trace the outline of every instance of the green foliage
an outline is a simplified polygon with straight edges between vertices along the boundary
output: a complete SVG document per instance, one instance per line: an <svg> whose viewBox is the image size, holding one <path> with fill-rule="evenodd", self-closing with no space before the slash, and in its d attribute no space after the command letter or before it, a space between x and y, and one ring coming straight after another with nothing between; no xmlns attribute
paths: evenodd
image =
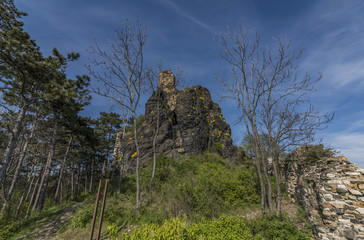
<svg viewBox="0 0 364 240"><path fill-rule="evenodd" d="M15 232L19 229L20 224L12 219L7 218L1 218L0 221L0 240L6 240L13 236Z"/></svg>
<svg viewBox="0 0 364 240"><path fill-rule="evenodd" d="M100 115L94 122L95 125L94 130L99 139L99 144L100 151L110 151L111 147L115 142L115 136L118 129L120 129L122 122L121 118L120 120L120 115L112 112L109 113L105 112L100 112Z"/></svg>
<svg viewBox="0 0 364 240"><path fill-rule="evenodd" d="M301 206L299 206L298 209L298 220L304 223L304 229L302 229L303 231L307 233L311 233L312 232L312 228L310 224L307 219L308 219L308 216L307 215Z"/></svg>
<svg viewBox="0 0 364 240"><path fill-rule="evenodd" d="M153 183L150 182L151 166L147 165L141 168L141 184L143 204L139 216L135 212L135 175L129 175L123 179L122 195L108 196L104 217L105 226L109 226L108 236L115 240L117 236L117 231L130 224L138 226L154 224L159 227L167 219L184 215L191 221L196 222L202 219L212 219L223 214L236 214L237 209L244 209L247 205L258 206L259 196L257 185L257 179L254 171L229 164L216 153L206 153L202 155L182 158L175 160L162 156L158 157L156 173ZM84 228L91 222L94 207L93 203L84 206L75 213L71 221L71 227L75 229ZM207 234L200 229L201 234Z"/></svg>
<svg viewBox="0 0 364 240"><path fill-rule="evenodd" d="M323 158L332 157L335 155L335 151L331 149L325 148L323 144L319 144L317 145L303 145L301 146L290 154L289 158L293 160L295 160L299 159L306 162L314 162Z"/></svg>
<svg viewBox="0 0 364 240"><path fill-rule="evenodd" d="M277 217L273 215L267 215L261 216L248 221L247 225L250 229L253 235L257 237L259 236L263 239L272 239L293 240L301 240L310 239L311 235L303 232L296 226L288 218L283 215Z"/></svg>
<svg viewBox="0 0 364 240"><path fill-rule="evenodd" d="M107 227L107 229L109 232L108 236L109 236L110 239L114 240L118 240L118 226L114 223L113 223Z"/></svg>
<svg viewBox="0 0 364 240"><path fill-rule="evenodd" d="M221 143L217 141L214 141L214 143L213 141L209 150L211 152L215 153L222 154L223 149L224 151L225 146Z"/></svg>
<svg viewBox="0 0 364 240"><path fill-rule="evenodd" d="M272 239L303 240L310 239L311 235L301 232L298 227L297 227L284 216L277 217L273 216L262 216L252 220L247 220L240 216L222 216L217 220L207 220L203 219L199 222L195 223L189 223L186 216L179 218L174 218L164 221L160 226L156 224L151 224L145 225L140 228L129 229L128 232L123 233L122 239L138 240L139 239L256 239Z"/></svg>
<svg viewBox="0 0 364 240"><path fill-rule="evenodd" d="M259 208L259 188L256 174L254 170L231 164L227 162L219 155L215 153L206 153L198 156L185 157L175 160L162 156L158 157L156 173L153 183L150 182L151 170L151 163L140 168L143 205L138 216L135 211L135 175L129 175L123 179L123 186L121 195L112 195L113 181L111 183L105 209L103 221L107 229L103 230L102 236L112 239L223 239L308 239L307 234L302 232L291 222L286 218L282 216L278 218L269 216L265 217L259 217L253 220L246 220L240 215L246 208L251 206ZM68 238L76 231L81 234L77 236L83 239L82 231L88 234L84 229L88 229L92 219L94 207L95 196L93 196L89 204L83 206L73 215L64 233ZM11 224L5 226L4 231L8 228L13 231ZM40 217L32 218L33 222L39 221Z"/></svg>
<svg viewBox="0 0 364 240"><path fill-rule="evenodd" d="M122 235L123 239L137 240L138 239L189 239L187 240L200 239L254 239L246 225L244 219L240 217L227 217L223 216L216 220L203 220L197 223L189 224L185 216L182 218L174 218L164 221L161 226L154 224L145 225L141 228L135 229L132 234L125 233Z"/></svg>
<svg viewBox="0 0 364 240"><path fill-rule="evenodd" d="M8 217L4 223L3 220L0 220L0 239L18 239L25 235L27 236L27 239L32 239L32 234L41 226L45 223L48 223L53 221L63 212L69 207L74 205L76 202L70 202L59 204L55 206L49 207L44 208L43 211L37 212L33 212L31 217L23 219L19 219ZM5 235L5 231L7 232Z"/></svg>
<svg viewBox="0 0 364 240"><path fill-rule="evenodd" d="M202 217L207 217L207 218L219 216L219 214L239 206L244 206L248 204L255 204L259 202L259 194L257 181L254 170L244 169L237 166L233 166L225 162L221 156L215 153L206 153L202 155L183 158L176 161L163 157L158 158L156 175L152 186L149 182L151 171L151 167L147 166L142 170L142 187L156 191L155 195L149 194L152 198L159 198L166 211L164 215L171 214L175 216L182 214L193 215L198 219ZM150 199L150 201L155 201L155 199Z"/></svg>
<svg viewBox="0 0 364 240"><path fill-rule="evenodd" d="M145 116L143 114L139 115L136 119L137 130L138 129L139 129L144 122L145 120ZM133 117L132 117L128 120L128 124L129 126L125 129L128 131L132 131L133 129Z"/></svg>
<svg viewBox="0 0 364 240"><path fill-rule="evenodd" d="M139 129L144 122L145 120L145 116L142 114L138 116L136 120L137 122L137 129Z"/></svg>
<svg viewBox="0 0 364 240"><path fill-rule="evenodd" d="M71 222L71 226L74 228L82 228L92 221L93 214L94 210L94 204L88 204L77 211L73 216Z"/></svg>

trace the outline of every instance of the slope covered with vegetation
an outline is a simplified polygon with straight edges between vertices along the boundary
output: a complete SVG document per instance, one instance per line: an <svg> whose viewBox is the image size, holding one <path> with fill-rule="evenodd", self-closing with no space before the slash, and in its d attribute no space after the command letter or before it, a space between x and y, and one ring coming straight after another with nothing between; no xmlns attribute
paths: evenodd
<svg viewBox="0 0 364 240"><path fill-rule="evenodd" d="M176 160L159 156L157 164L158 168L153 182L151 184L151 164L141 167L142 207L138 216L135 211L135 174L131 174L124 178L121 194L116 193L117 185L112 178L105 211L102 236L114 239L201 239L201 237L208 239L307 239L310 235L309 230L300 229L305 223L303 214L289 217L284 214L278 217L268 215L262 216L259 209L259 187L256 174L251 162L247 159L239 163L231 163L224 160L217 153L207 153L197 156L186 157ZM81 206L68 220L64 222L59 232L54 235L61 239L88 239L94 209L95 193L83 197ZM37 215L22 224L18 225L14 232L20 232L12 238L17 240L23 236L34 236L32 224L36 224L41 218ZM49 217L55 215L57 211L62 212L62 209L58 208ZM257 216L246 218L252 213ZM38 227L37 231L43 228Z"/></svg>

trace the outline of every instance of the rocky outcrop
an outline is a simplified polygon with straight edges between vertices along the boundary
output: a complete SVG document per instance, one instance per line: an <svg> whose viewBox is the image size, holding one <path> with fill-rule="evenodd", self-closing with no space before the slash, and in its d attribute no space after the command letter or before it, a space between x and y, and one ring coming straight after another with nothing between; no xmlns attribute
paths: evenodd
<svg viewBox="0 0 364 240"><path fill-rule="evenodd" d="M198 154L203 152L210 148L213 148L225 157L234 157L237 153L236 147L232 143L230 126L226 122L222 115L220 107L211 100L210 92L205 88L200 86L196 86L179 91L175 87L175 76L169 71L159 73L159 82L158 89L154 92L145 105L145 121L138 130L140 153L142 164L152 158L153 154L153 142L156 132L157 134L156 140L157 154L163 154L170 157L177 157L183 154ZM132 134L127 135L126 144L125 158L131 160L133 155L136 152ZM119 134L115 145L114 156L121 156L121 139Z"/></svg>
<svg viewBox="0 0 364 240"><path fill-rule="evenodd" d="M286 164L284 170L284 180L288 194L292 199L300 204L307 214L317 239L364 239L364 169L359 168L344 157L328 158L313 162L291 161Z"/></svg>

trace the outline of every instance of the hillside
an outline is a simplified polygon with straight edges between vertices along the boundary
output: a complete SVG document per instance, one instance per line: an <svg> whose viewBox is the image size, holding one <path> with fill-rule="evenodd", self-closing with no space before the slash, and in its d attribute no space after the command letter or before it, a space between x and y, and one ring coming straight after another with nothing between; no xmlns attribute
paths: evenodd
<svg viewBox="0 0 364 240"><path fill-rule="evenodd" d="M259 189L256 174L251 161L247 159L238 163L233 163L225 160L216 153L205 153L205 154L187 157L176 160L165 157L158 157L158 166L154 182L150 184L151 170L151 163L141 168L142 202L142 207L140 215L136 215L134 210L135 200L135 175L130 175L125 178L121 194L117 195L115 191L117 185L112 179L107 197L102 234L102 238L121 239L159 239L158 236L170 236L162 239L198 239L203 236L212 239L280 239L307 239L310 234L310 228L306 224L305 216L302 210L295 205L290 203L288 199L285 200L285 211L281 217L268 216L263 217L259 209ZM70 203L60 207L50 209L49 213L31 218L18 228L18 233L10 239L46 239L50 237L57 239L88 239L94 206L95 193L83 197L80 203ZM49 223L54 223L55 232L47 236L44 230L49 227ZM60 223L56 223L65 213L70 215ZM77 208L76 212L71 214L71 209Z"/></svg>

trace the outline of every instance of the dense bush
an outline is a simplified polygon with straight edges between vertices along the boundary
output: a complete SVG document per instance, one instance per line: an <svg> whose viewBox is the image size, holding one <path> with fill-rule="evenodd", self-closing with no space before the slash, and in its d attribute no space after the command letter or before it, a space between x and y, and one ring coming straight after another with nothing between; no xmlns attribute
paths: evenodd
<svg viewBox="0 0 364 240"><path fill-rule="evenodd" d="M293 240L306 240L310 239L311 235L303 232L288 219L283 215L279 216L279 217L267 215L268 216L263 216L257 217L251 220L247 221L247 225L251 231L254 236L260 236L264 239L270 239Z"/></svg>
<svg viewBox="0 0 364 240"><path fill-rule="evenodd" d="M257 240L264 239L273 240L277 239L288 240L306 240L310 239L310 235L302 232L292 223L283 216L278 217L270 216L259 217L253 220L247 220L244 218L239 216L231 217L222 216L217 220L202 220L196 223L188 223L186 216L182 218L176 218L164 221L162 225L150 224L132 230L128 233L123 233L122 239L138 240L139 239L184 239L188 240L199 239L251 239Z"/></svg>
<svg viewBox="0 0 364 240"><path fill-rule="evenodd" d="M88 204L77 211L73 216L71 222L71 226L74 228L82 228L86 226L92 220L94 209L94 204Z"/></svg>
<svg viewBox="0 0 364 240"><path fill-rule="evenodd" d="M254 239L246 225L244 219L240 217L223 217L218 220L203 220L200 222L192 224L188 224L186 217L173 219L164 221L161 226L154 224L145 225L140 228L136 228L131 234L125 233L122 235L122 239L128 239L132 240L143 239L184 239L188 240L201 239L225 239L229 240L242 239Z"/></svg>
<svg viewBox="0 0 364 240"><path fill-rule="evenodd" d="M13 236L16 231L17 231L19 227L19 222L18 224L15 220L8 218L9 219L1 218L0 221L0 240L6 240Z"/></svg>
<svg viewBox="0 0 364 240"><path fill-rule="evenodd" d="M335 151L329 148L325 148L323 144L319 144L317 145L303 145L298 148L292 152L289 156L290 161L291 160L299 160L307 162L314 162L321 159L329 157L333 157L335 155Z"/></svg>
<svg viewBox="0 0 364 240"><path fill-rule="evenodd" d="M176 217L182 214L193 215L191 214L209 218L218 216L223 212L230 209L248 204L257 204L259 201L259 188L254 170L246 169L226 163L219 154L212 153L204 153L206 154L196 156L188 157L178 160L172 160L164 157L158 158L158 166L154 182L151 186L149 182L150 168L148 165L143 171L142 176L147 176L143 180L145 189L150 189L148 196L151 198L150 202L158 201L160 205L164 205L164 209L167 210L166 216L171 215ZM150 191L155 191L155 195L149 193Z"/></svg>

